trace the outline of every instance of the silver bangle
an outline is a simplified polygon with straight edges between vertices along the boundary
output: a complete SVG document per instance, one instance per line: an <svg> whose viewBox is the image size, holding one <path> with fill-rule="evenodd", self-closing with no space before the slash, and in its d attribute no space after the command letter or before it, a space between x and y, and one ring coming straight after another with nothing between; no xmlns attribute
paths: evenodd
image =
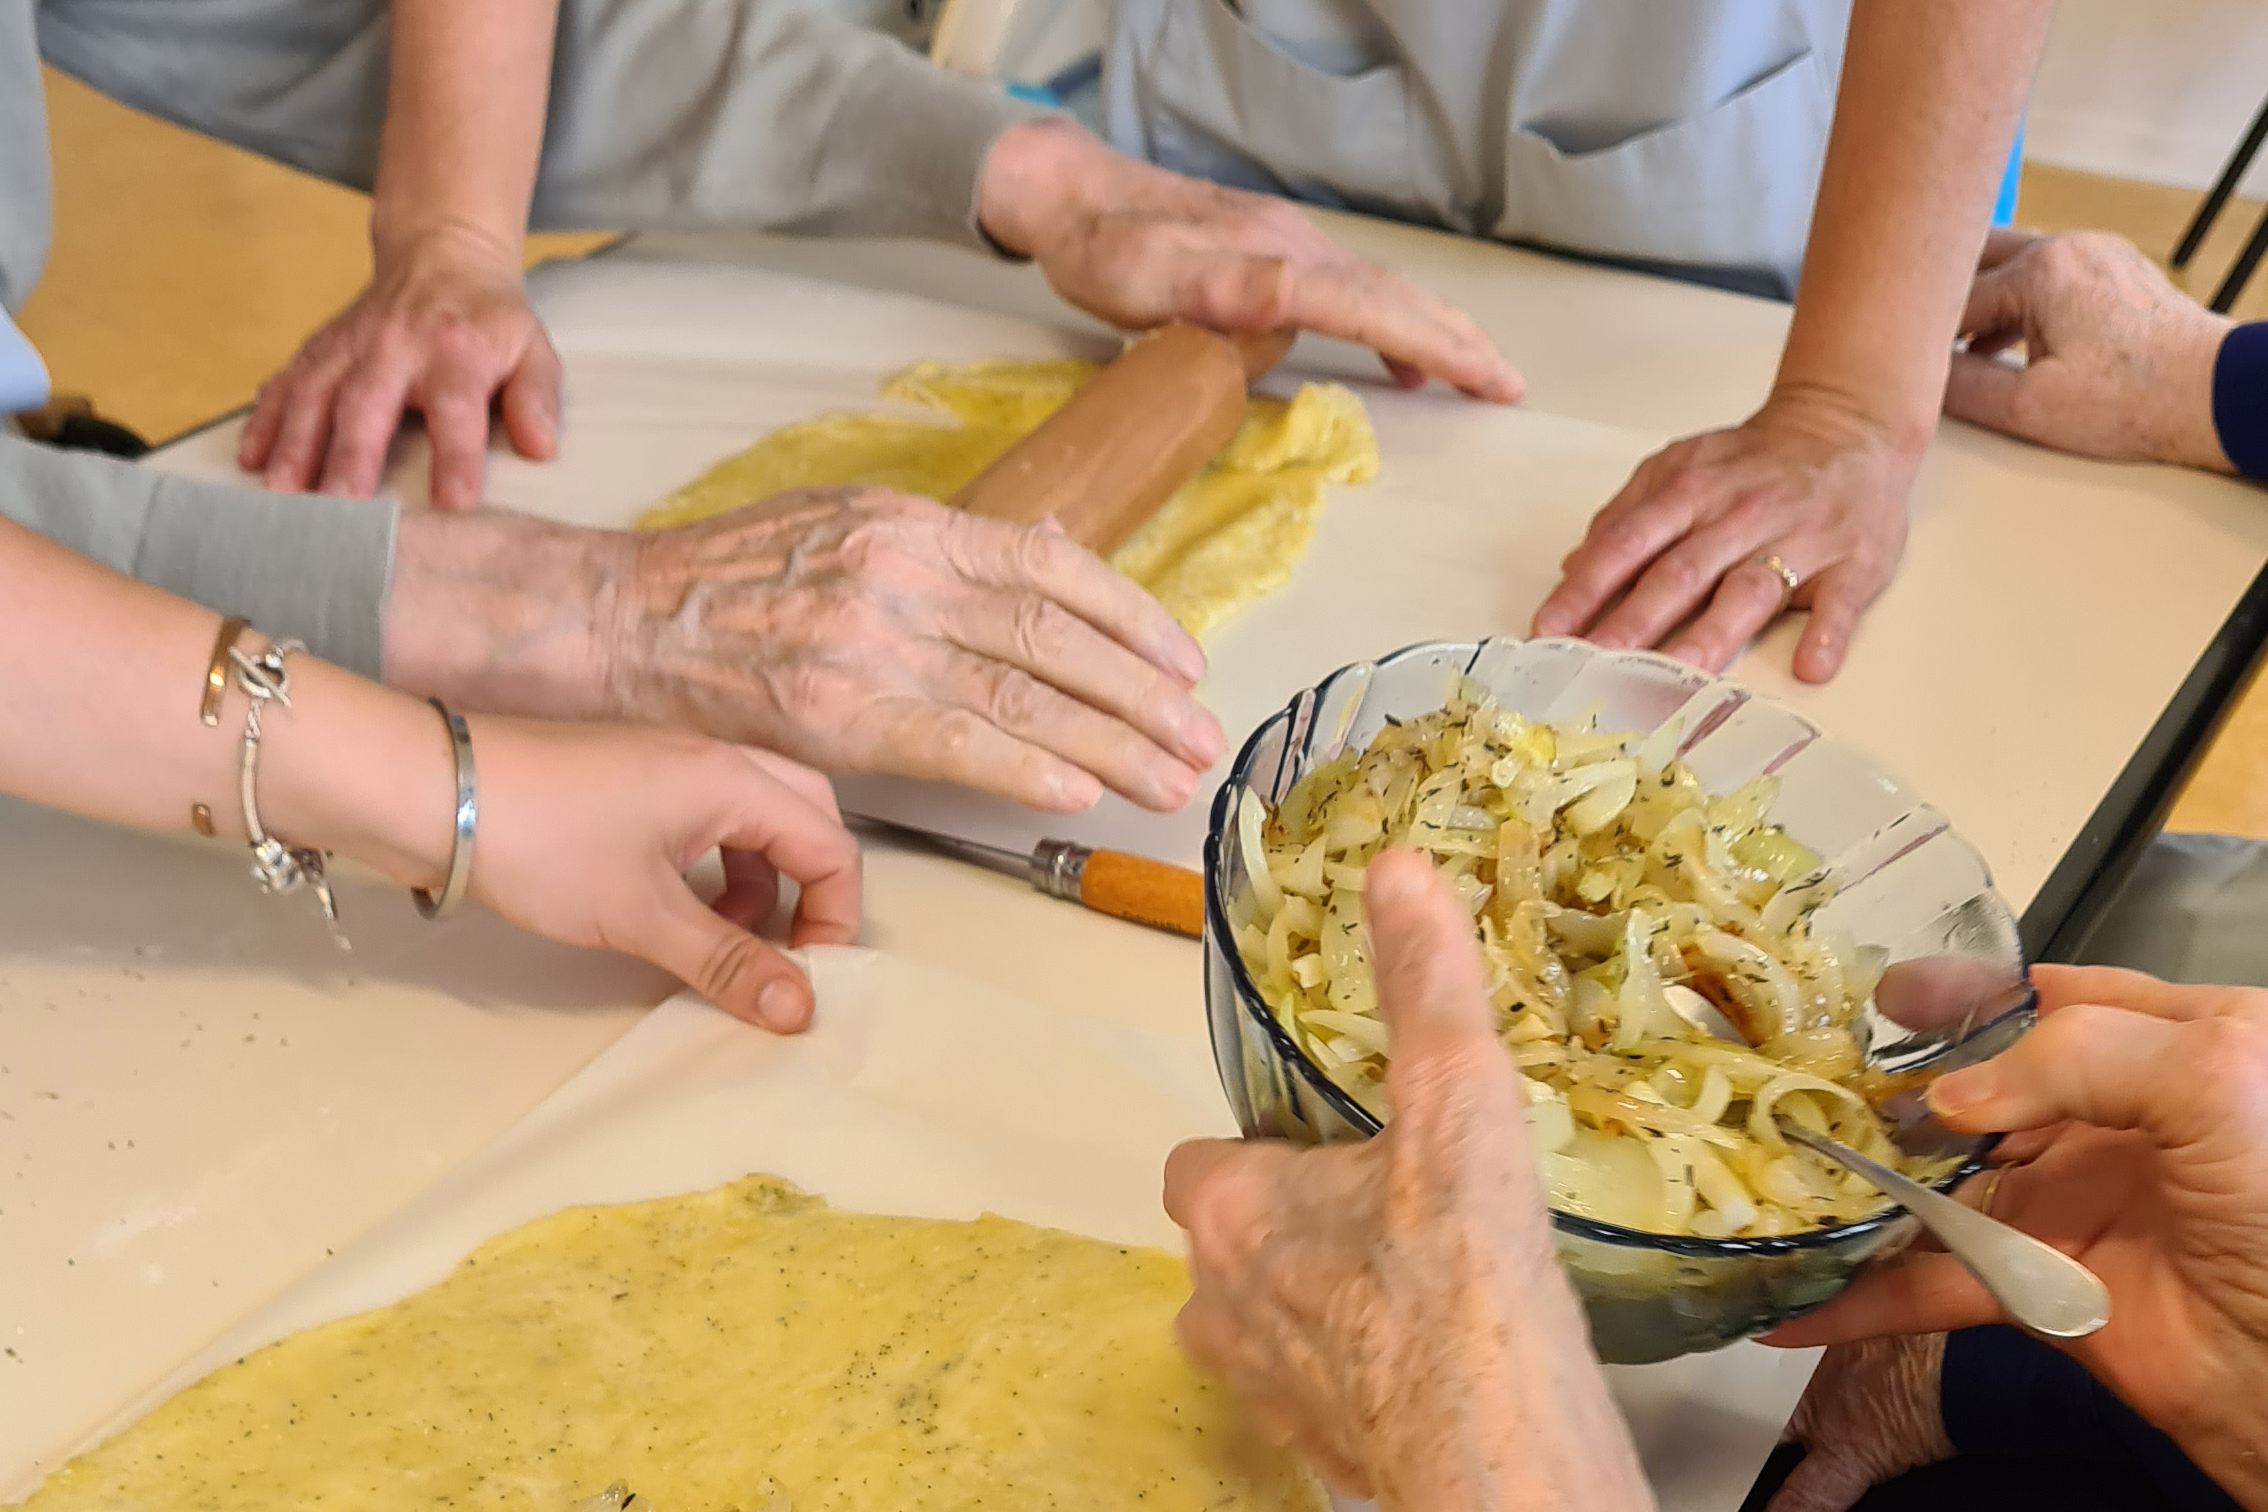
<svg viewBox="0 0 2268 1512"><path fill-rule="evenodd" d="M435 920L458 904L468 890L478 813L476 774L471 739L466 721L436 698L428 700L441 715L450 734L455 766L456 794L452 851L445 885L437 899L424 888L412 888L412 896L422 917Z"/></svg>
<svg viewBox="0 0 2268 1512"><path fill-rule="evenodd" d="M238 684L251 700L240 748L239 790L243 817L252 853L251 873L264 892L273 895L287 894L307 885L316 895L334 941L343 951L352 947L339 926L336 902L326 874L326 854L310 848L290 846L265 832L256 805L256 781L263 712L270 701L290 707L288 674L284 665L286 657L306 650L299 640L277 640L257 656L249 656L231 643L226 650Z"/></svg>

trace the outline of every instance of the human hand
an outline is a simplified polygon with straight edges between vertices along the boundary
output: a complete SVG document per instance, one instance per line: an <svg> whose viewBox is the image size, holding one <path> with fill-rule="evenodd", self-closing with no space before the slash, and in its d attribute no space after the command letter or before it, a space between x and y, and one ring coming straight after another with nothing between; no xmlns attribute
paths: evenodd
<svg viewBox="0 0 2268 1512"><path fill-rule="evenodd" d="M2268 1506L2268 1474L2258 1450L2268 1439L2268 994L2246 989L2178 986L2115 969L2042 966L2033 973L2040 993L2040 1024L2001 1056L1939 1079L1930 1096L1937 1116L1963 1132L2006 1134L1995 1156L2011 1163L1988 1191L1992 1215L2079 1257L2112 1293L2112 1320L2093 1336L2058 1343L2144 1417L2166 1431L2237 1498ZM1825 1308L1774 1332L1766 1342L1795 1347L2006 1321L1996 1304L1960 1262L1945 1253L1912 1253L1893 1267L1867 1273Z"/></svg>
<svg viewBox="0 0 2268 1512"><path fill-rule="evenodd" d="M768 747L836 774L878 772L956 782L1051 811L1075 811L1094 804L1105 785L1155 811L1181 808L1226 745L1219 723L1188 692L1205 670L1199 647L1143 590L1049 525L1016 526L960 513L932 501L881 489L827 488L794 491L710 520L639 535L599 636L604 707L611 716L669 723Z"/></svg>
<svg viewBox="0 0 2268 1512"><path fill-rule="evenodd" d="M1836 398L1807 390L1779 391L1742 425L1678 441L1642 462L1628 484L1597 514L1534 618L1533 634L1581 634L1603 646L1662 647L1672 656L1713 671L1725 667L1748 641L1789 606L1811 611L1793 660L1796 676L1825 682L1840 668L1860 614L1892 577L1908 534L1906 500L1925 445ZM1766 559L1777 558L1798 580L1793 592Z"/></svg>
<svg viewBox="0 0 2268 1512"><path fill-rule="evenodd" d="M1837 1344L1826 1352L1795 1411L1786 1438L1805 1447L1807 1454L1770 1501L1767 1512L1843 1512L1873 1486L1954 1455L1941 1415L1940 1383L1946 1340L1942 1333Z"/></svg>
<svg viewBox="0 0 2268 1512"><path fill-rule="evenodd" d="M2230 472L2212 417L2212 382L2220 345L2232 322L2203 308L2173 286L2157 266L2124 238L2092 231L2050 236L2005 229L1991 233L1960 325L1968 350L1955 353L1945 396L1945 413L2060 450L2114 460L2153 461ZM2000 356L2020 341L2025 361L2013 366Z"/></svg>
<svg viewBox="0 0 2268 1512"><path fill-rule="evenodd" d="M1497 1039L1468 916L1423 856L1396 850L1371 865L1364 902L1382 1004L1394 1049L1386 1087L1395 1113L1382 1134L1361 1145L1302 1151L1278 1142L1199 1141L1177 1148L1166 1167L1166 1209L1190 1233L1194 1294L1179 1319L1181 1340L1196 1364L1227 1377L1263 1429L1303 1450L1337 1488L1409 1512L1500 1506L1604 1510L1653 1505L1627 1429L1608 1395L1580 1308L1559 1266L1529 1138L1523 1080Z"/></svg>
<svg viewBox="0 0 2268 1512"><path fill-rule="evenodd" d="M305 342L286 367L263 384L240 441L239 466L262 473L270 488L368 496L379 484L390 442L408 409L421 411L432 450L430 500L437 509L469 509L481 499L492 400L498 403L511 444L524 456L546 460L556 450L563 368L538 318L526 302L518 249L461 228L445 227L390 243L378 258L372 282L351 304Z"/></svg>
<svg viewBox="0 0 2268 1512"><path fill-rule="evenodd" d="M783 875L800 884L790 937L794 945L853 942L860 918L861 858L824 777L777 756L678 732L486 718L472 720L479 784L479 813L470 892L508 921L558 941L634 954L668 971L727 1012L780 1033L803 1029L814 1010L810 985L796 966L753 933L771 917ZM711 906L700 902L684 875L711 848L721 848L727 886Z"/></svg>
<svg viewBox="0 0 2268 1512"><path fill-rule="evenodd" d="M1065 300L1123 329L1145 329L1179 318L1227 332L1307 329L1372 347L1401 387L1417 387L1436 376L1475 397L1511 404L1523 396L1524 383L1471 318L1391 270L1340 249L1288 201L1193 180L1120 154L1065 120L1020 123L1001 135L989 152L978 179L979 220L989 236L1010 253L1031 257Z"/></svg>

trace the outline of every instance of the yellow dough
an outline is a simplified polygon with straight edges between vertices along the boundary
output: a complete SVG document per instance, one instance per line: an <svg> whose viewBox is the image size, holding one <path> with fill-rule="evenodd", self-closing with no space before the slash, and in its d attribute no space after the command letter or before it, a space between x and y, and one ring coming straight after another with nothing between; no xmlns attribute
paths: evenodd
<svg viewBox="0 0 2268 1512"><path fill-rule="evenodd" d="M1146 588L1193 634L1202 636L1286 581L1312 538L1329 482L1365 483L1377 475L1379 457L1374 433L1360 398L1342 386L1309 384L1288 401L1254 396L1235 440L1198 476L1180 490L1112 557L1115 565ZM949 497L1068 399L1097 369L1087 361L996 361L955 366L923 361L886 381L883 396L939 413L935 420L903 414L831 415L787 426L719 464L646 514L640 525L656 527L700 519L790 488L848 484L884 486L940 498Z"/></svg>
<svg viewBox="0 0 2268 1512"><path fill-rule="evenodd" d="M923 1509L1292 1509L1320 1512L1321 1492L1300 1468L1241 1427L1222 1386L1195 1374L1176 1351L1171 1323L1188 1285L1178 1258L991 1217L950 1223L840 1212L775 1177L753 1176L693 1196L564 1211L484 1244L446 1280L393 1306L293 1335L203 1379L112 1440L60 1469L25 1505L31 1509L131 1508L143 1512L250 1507L352 1509L506 1508L564 1512L618 1487L636 1494L632 1512L919 1512Z"/></svg>

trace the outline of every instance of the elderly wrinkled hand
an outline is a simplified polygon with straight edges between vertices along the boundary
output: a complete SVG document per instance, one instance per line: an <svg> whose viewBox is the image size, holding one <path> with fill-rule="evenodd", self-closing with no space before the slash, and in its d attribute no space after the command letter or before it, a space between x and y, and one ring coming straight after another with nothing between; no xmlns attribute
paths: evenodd
<svg viewBox="0 0 2268 1512"><path fill-rule="evenodd" d="M1221 726L1189 693L1206 666L1199 647L1146 592L1050 525L1012 526L886 489L800 489L710 520L638 535L600 635L608 714L690 728L773 749L834 774L877 773L951 781L1055 812L1087 808L1106 786L1152 810L1179 809L1226 746Z"/></svg>
<svg viewBox="0 0 2268 1512"><path fill-rule="evenodd" d="M1934 1111L1955 1129L2005 1135L1995 1155L2009 1164L1988 1193L1992 1214L2083 1259L2112 1291L2112 1320L2094 1335L2060 1344L2140 1414L2175 1438L2196 1462L2242 1502L2268 1506L2268 1068L2268 993L2245 989L2177 986L2113 968L2040 967L2040 1024L2003 1055L1940 1079L1931 1091ZM1991 1298L1958 1261L1943 1253L1915 1253L1894 1266L1865 1274L1830 1305L1770 1335L1769 1343L1798 1347L1892 1334L1928 1333L2005 1320Z"/></svg>
<svg viewBox="0 0 2268 1512"><path fill-rule="evenodd" d="M1373 348L1399 384L1411 388L1437 377L1476 397L1514 403L1525 392L1521 379L1471 318L1400 275L1339 248L1288 201L1193 180L1119 154L1065 120L1025 122L1000 136L987 157L978 185L980 221L997 244L1034 260L1057 292L1070 302L1123 329L1144 329L1180 318L1226 331L1311 330Z"/></svg>
<svg viewBox="0 0 2268 1512"><path fill-rule="evenodd" d="M1365 898L1383 1010L1396 1049L1386 1086L1395 1114L1383 1133L1363 1145L1304 1151L1276 1142L1199 1141L1176 1150L1166 1170L1166 1206L1190 1235L1195 1292L1180 1318L1182 1341L1196 1363L1229 1379L1263 1428L1300 1447L1338 1488L1407 1512L1501 1506L1622 1510L1652 1505L1630 1436L1607 1392L1577 1300L1559 1267L1528 1133L1522 1078L1496 1038L1468 916L1422 856L1390 851L1371 866Z"/></svg>
<svg viewBox="0 0 2268 1512"><path fill-rule="evenodd" d="M2216 357L2231 323L2194 303L2130 242L2111 234L2088 232L2049 236L2001 229L1988 242L1960 327L1968 349L1955 355L1944 400L1947 414L2062 450L2115 460L2156 461L2224 471L2232 468L2213 427L2212 386ZM2022 361L2012 363L2005 355L2021 345Z"/></svg>
<svg viewBox="0 0 2268 1512"><path fill-rule="evenodd" d="M261 473L270 488L369 496L381 481L390 444L407 410L421 412L431 446L430 498L438 509L469 509L481 501L493 404L515 449L531 459L548 459L557 448L563 367L524 292L519 247L497 245L469 231L446 227L381 252L369 287L305 343L283 369L263 384L240 441L238 465Z"/></svg>

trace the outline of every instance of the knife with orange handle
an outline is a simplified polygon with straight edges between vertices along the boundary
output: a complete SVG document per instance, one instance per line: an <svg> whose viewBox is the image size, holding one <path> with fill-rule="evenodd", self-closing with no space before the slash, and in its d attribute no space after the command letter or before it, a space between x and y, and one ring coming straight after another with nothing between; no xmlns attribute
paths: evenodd
<svg viewBox="0 0 2268 1512"><path fill-rule="evenodd" d="M1204 888L1199 872L1123 851L1087 847L1061 840L1042 840L1029 855L866 815L844 813L845 822L902 835L947 854L1026 881L1045 894L1077 903L1100 913L1194 938L1202 936Z"/></svg>

